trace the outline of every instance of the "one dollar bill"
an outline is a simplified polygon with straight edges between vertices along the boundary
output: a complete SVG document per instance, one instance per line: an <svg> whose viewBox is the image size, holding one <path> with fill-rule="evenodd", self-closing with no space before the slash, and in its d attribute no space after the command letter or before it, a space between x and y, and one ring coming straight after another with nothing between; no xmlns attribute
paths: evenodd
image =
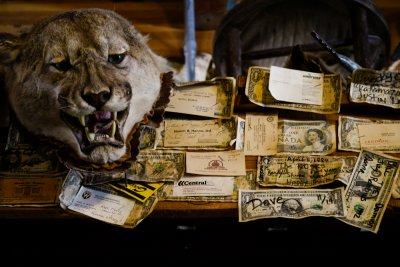
<svg viewBox="0 0 400 267"><path fill-rule="evenodd" d="M298 219L312 216L335 217L344 217L346 214L344 199L344 188L340 187L333 189L281 189L259 190L239 190L239 222L245 222L259 219L280 217Z"/></svg>
<svg viewBox="0 0 400 267"><path fill-rule="evenodd" d="M400 153L400 144L397 137L400 133L398 129L400 129L400 120L391 120L375 119L356 117L340 115L338 118L338 149L342 150L359 152L363 149L378 151L386 153ZM363 146L368 145L365 143L369 143L368 148ZM369 132L369 137L365 134ZM362 127L369 127L365 129ZM365 130L363 132L359 130ZM366 138L367 142L364 142Z"/></svg>
<svg viewBox="0 0 400 267"><path fill-rule="evenodd" d="M347 211L346 217L339 219L346 223L375 233L379 230L380 223L387 206L399 172L400 159L376 152L363 150L360 153L348 185L345 191L345 203Z"/></svg>
<svg viewBox="0 0 400 267"><path fill-rule="evenodd" d="M257 171L257 182L262 186L276 186L300 188L308 188L330 183L338 179L342 169L343 163L343 159L339 157L325 156L315 156L289 155L287 156L266 156L258 158Z"/></svg>
<svg viewBox="0 0 400 267"><path fill-rule="evenodd" d="M400 87L399 85L400 73L398 72L380 70L380 71L371 69L361 68L355 70L352 75L352 80L350 86L350 101L358 103L367 103L377 105L385 106L398 109L400 108Z"/></svg>
<svg viewBox="0 0 400 267"><path fill-rule="evenodd" d="M276 100L271 94L269 88L270 69L266 67L254 66L249 68L246 83L245 94L251 102L257 105L267 107L284 109L325 114L332 114L339 113L342 90L342 86L341 79L339 74L325 74L323 80L323 90L322 105L297 103L293 103Z"/></svg>

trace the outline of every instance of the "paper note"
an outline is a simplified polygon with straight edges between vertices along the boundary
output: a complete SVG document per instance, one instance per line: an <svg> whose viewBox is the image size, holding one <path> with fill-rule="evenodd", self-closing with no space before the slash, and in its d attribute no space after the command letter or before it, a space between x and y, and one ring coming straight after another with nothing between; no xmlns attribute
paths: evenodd
<svg viewBox="0 0 400 267"><path fill-rule="evenodd" d="M271 69L269 81L269 89L272 95L276 100L289 102L309 104L322 105L323 101L323 82L324 78L323 74L296 70L272 66Z"/></svg>
<svg viewBox="0 0 400 267"><path fill-rule="evenodd" d="M245 131L245 137L244 151L245 155L273 155L277 153L278 133L278 115L275 114L271 115L262 115L246 114Z"/></svg>
<svg viewBox="0 0 400 267"><path fill-rule="evenodd" d="M236 89L236 82L234 78L230 77L217 77L211 80L196 82L192 82L176 85L172 94L168 105L165 111L187 114L216 118L223 118L228 119L232 116Z"/></svg>
<svg viewBox="0 0 400 267"><path fill-rule="evenodd" d="M74 199L72 203L68 208L72 210L83 214L96 219L113 224L120 225L124 225L125 222L134 206L134 201L123 197L95 190L82 186Z"/></svg>
<svg viewBox="0 0 400 267"><path fill-rule="evenodd" d="M233 118L224 120L220 119L194 120L176 120L178 119L165 120L165 126L164 147L217 147L224 148L229 147L232 141L236 136L236 117L231 117Z"/></svg>
<svg viewBox="0 0 400 267"><path fill-rule="evenodd" d="M173 196L228 196L233 194L234 177L204 176L195 176L191 177L183 177L178 181L174 183L173 192Z"/></svg>
<svg viewBox="0 0 400 267"><path fill-rule="evenodd" d="M213 108L216 103L217 95L217 86L213 85L208 85L210 86L196 87L188 89L174 90L174 94L170 98L170 102L166 110L169 111L181 113L188 113L188 112L203 116L213 117L214 113L214 108Z"/></svg>
<svg viewBox="0 0 400 267"><path fill-rule="evenodd" d="M384 148L395 147L400 147L400 124L388 123L382 123L380 124L376 123L374 124L360 124L357 126L359 133L360 142L361 148L366 149Z"/></svg>
<svg viewBox="0 0 400 267"><path fill-rule="evenodd" d="M230 151L212 152L186 152L186 172L188 173L208 175L237 176L240 175L246 175L245 158L243 151L231 150Z"/></svg>

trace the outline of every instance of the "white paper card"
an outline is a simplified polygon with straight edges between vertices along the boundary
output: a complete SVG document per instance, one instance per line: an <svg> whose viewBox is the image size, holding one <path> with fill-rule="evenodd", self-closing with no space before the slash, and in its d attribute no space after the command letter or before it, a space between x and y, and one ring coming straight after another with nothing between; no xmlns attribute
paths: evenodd
<svg viewBox="0 0 400 267"><path fill-rule="evenodd" d="M184 176L178 181L174 182L173 192L173 196L183 197L186 196L229 196L233 194L234 177L207 176L196 176L188 177Z"/></svg>
<svg viewBox="0 0 400 267"><path fill-rule="evenodd" d="M271 66L270 71L269 86L269 90L271 94L276 100L289 102L309 104L322 105L323 101L323 74L321 73L308 72L273 66Z"/></svg>
<svg viewBox="0 0 400 267"><path fill-rule="evenodd" d="M135 202L129 199L95 190L82 186L74 199L72 203L68 208L72 210L83 214L96 219L113 224L119 225L123 225L127 219L130 213L134 206Z"/></svg>

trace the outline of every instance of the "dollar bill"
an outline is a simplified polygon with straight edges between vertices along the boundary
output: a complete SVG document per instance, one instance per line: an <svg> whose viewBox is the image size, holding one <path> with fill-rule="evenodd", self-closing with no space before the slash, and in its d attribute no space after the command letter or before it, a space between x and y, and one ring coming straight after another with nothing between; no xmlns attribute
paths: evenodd
<svg viewBox="0 0 400 267"><path fill-rule="evenodd" d="M341 171L342 171L343 159L339 157L325 156L317 156L295 155L281 156L266 156L258 157L257 172L257 182L262 186L275 186L299 188L309 188L330 183L338 179Z"/></svg>
<svg viewBox="0 0 400 267"><path fill-rule="evenodd" d="M398 178L396 184L394 186L392 194L392 197L396 199L400 198L400 178Z"/></svg>
<svg viewBox="0 0 400 267"><path fill-rule="evenodd" d="M353 156L349 155L350 156L337 156L337 157L342 159L343 160L343 164L340 172L338 176L338 180L347 185L351 177L351 175L353 171L358 158L357 156Z"/></svg>
<svg viewBox="0 0 400 267"><path fill-rule="evenodd" d="M140 137L140 142L139 149L154 148L156 147L156 143L155 145L156 139L156 128L144 126L142 129ZM160 125L164 126L163 125L162 122Z"/></svg>
<svg viewBox="0 0 400 267"><path fill-rule="evenodd" d="M236 92L236 80L231 77L216 77L211 80L192 82L176 84L168 105L165 111L215 118L228 119L233 115L234 103Z"/></svg>
<svg viewBox="0 0 400 267"><path fill-rule="evenodd" d="M358 103L366 103L400 109L400 86L399 82L400 76L400 72L381 70L377 70L362 68L360 69L356 69L352 74L352 80L350 86L350 101Z"/></svg>
<svg viewBox="0 0 400 267"><path fill-rule="evenodd" d="M239 190L239 199L238 203L239 207L239 222L245 222L259 219L279 217L297 219L313 216L334 217L340 218L346 216L346 211L344 203L344 188L340 187L333 189L281 189L259 190Z"/></svg>
<svg viewBox="0 0 400 267"><path fill-rule="evenodd" d="M47 154L41 153L36 149L28 139L28 138L19 128L14 121L11 121L8 131L7 139L5 149L0 159L0 170L6 172L14 172L30 174L41 173L44 175L51 175L51 173L57 173L61 171L68 171L60 162L54 151L50 151Z"/></svg>
<svg viewBox="0 0 400 267"><path fill-rule="evenodd" d="M340 150L360 152L362 150L358 126L361 125L393 124L400 124L400 120L393 120L375 119L338 115L338 149ZM377 145L373 150L388 153L400 153L400 147L394 145L390 146L383 146ZM367 150L372 150L371 147Z"/></svg>
<svg viewBox="0 0 400 267"><path fill-rule="evenodd" d="M266 67L254 66L249 68L246 83L245 94L251 102L257 105L267 107L284 109L325 114L332 114L339 113L342 91L342 86L340 74L325 74L323 84L323 94L322 105L294 103L279 101L273 98L268 88L269 85L270 69Z"/></svg>
<svg viewBox="0 0 400 267"><path fill-rule="evenodd" d="M162 188L157 191L159 200L174 201L182 201L205 202L238 202L238 189L245 189L252 190L256 189L255 170L247 170L246 175L238 176L234 176L234 184L233 191L232 195L228 196L187 196L183 197L179 196L174 196L173 191L174 183L170 182L166 182Z"/></svg>
<svg viewBox="0 0 400 267"><path fill-rule="evenodd" d="M315 121L301 121L280 119L278 122L278 154L291 153L321 155L327 155L336 151L336 124L332 121L325 121L321 120Z"/></svg>
<svg viewBox="0 0 400 267"><path fill-rule="evenodd" d="M126 172L126 178L130 180L137 181L153 182L166 181L177 181L182 176L185 171L185 151L169 150L161 150L145 149L140 151L135 162L132 163L132 164Z"/></svg>
<svg viewBox="0 0 400 267"><path fill-rule="evenodd" d="M350 180L346 188L344 196L347 213L346 217L339 219L348 224L376 233L378 232L380 224L388 203L399 173L400 159L381 153L370 151L362 150L359 155Z"/></svg>

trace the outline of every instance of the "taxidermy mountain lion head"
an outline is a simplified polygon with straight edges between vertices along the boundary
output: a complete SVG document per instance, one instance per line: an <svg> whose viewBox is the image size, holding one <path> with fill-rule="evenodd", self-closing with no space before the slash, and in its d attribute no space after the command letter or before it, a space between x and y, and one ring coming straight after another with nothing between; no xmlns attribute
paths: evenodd
<svg viewBox="0 0 400 267"><path fill-rule="evenodd" d="M143 125L158 126L167 103L172 85L172 73L167 70L167 61L154 53L148 46L144 37L125 19L111 10L95 9L81 9L48 17L33 27L30 32L19 35L0 33L0 67L3 71L6 91L9 103L18 122L28 133L45 140L58 150L61 159L73 166L102 168L111 169L123 163L128 159L136 157L135 152L138 148L139 132Z"/></svg>

